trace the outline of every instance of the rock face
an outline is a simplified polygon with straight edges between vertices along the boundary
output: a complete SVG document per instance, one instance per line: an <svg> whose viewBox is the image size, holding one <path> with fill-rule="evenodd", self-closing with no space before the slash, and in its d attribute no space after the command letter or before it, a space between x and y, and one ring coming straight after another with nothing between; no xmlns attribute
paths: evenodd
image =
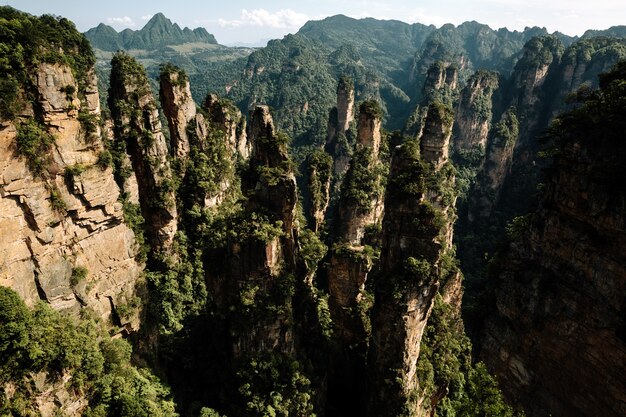
<svg viewBox="0 0 626 417"><path fill-rule="evenodd" d="M354 119L354 102L355 98L354 91L354 86L352 80L346 77L342 77L339 82L337 89L337 104L336 108L332 110L328 125L328 133L326 145L326 151L333 157L333 178L340 179L348 169L350 154L348 134L351 124Z"/></svg>
<svg viewBox="0 0 626 417"><path fill-rule="evenodd" d="M438 61L431 65L426 74L426 78L424 84L423 95L425 96L429 94L433 91L440 90L446 86L452 90L457 89L458 77L458 73L457 68L458 67Z"/></svg>
<svg viewBox="0 0 626 417"><path fill-rule="evenodd" d="M192 99L189 81L185 75L173 67L168 71L162 71L160 79L160 90L161 102L163 106L163 111L167 120L170 132L170 150L173 157L183 160L187 158L190 150L189 139L187 133L187 126L196 117L196 105Z"/></svg>
<svg viewBox="0 0 626 417"><path fill-rule="evenodd" d="M249 201L249 210L264 208L277 215L287 234L286 238L292 245L295 240L294 235L295 208L297 197L295 175L289 164L289 157L286 144L287 139L284 135L275 133L272 117L267 106L257 106L251 113L248 134L252 147L252 151L250 159L250 166L255 167L258 175L252 175L253 196ZM257 167L266 167L275 169L274 175L268 175ZM289 264L294 265L294 261Z"/></svg>
<svg viewBox="0 0 626 417"><path fill-rule="evenodd" d="M626 56L626 42L622 39L588 39L577 41L564 50L560 42L552 37L537 37L527 42L522 55L509 79L500 82L500 86L493 96L493 123L488 138L484 156L473 152L455 151L455 162L461 163L462 167L477 171L474 183L468 194L467 205L462 205L460 213L458 251L466 275L468 295L473 296L472 283L480 281L486 263L482 260L485 253L494 253L498 241L504 238L506 224L515 217L528 212L535 199L536 189L541 180L540 171L547 161L538 156L541 149L541 137L555 115L571 106L566 99L580 87L579 95L588 94L590 88L597 85L596 77L598 73L611 67L617 60ZM459 131L455 130L455 150ZM472 326L480 326L478 319Z"/></svg>
<svg viewBox="0 0 626 417"><path fill-rule="evenodd" d="M367 275L373 262L363 253L367 228L375 225L381 219L383 207L382 195L379 191L380 183L380 162L378 158L381 136L380 130L381 120L380 115L368 111L369 105L374 107L375 103L366 102L361 106L359 118L357 141L353 160L344 180L342 197L339 204L339 216L336 228L340 231L335 241L341 248L331 255L328 279L330 297L329 304L333 318L338 324L338 332L345 335L345 346L365 340L361 320L355 317L356 309ZM368 195L361 201L350 193L359 187L364 187ZM357 323L355 329L355 318Z"/></svg>
<svg viewBox="0 0 626 417"><path fill-rule="evenodd" d="M308 219L312 230L317 233L325 222L326 214L330 202L333 161L331 157L323 149L319 149L311 153L306 163L307 171L308 189L310 197L310 206L308 209Z"/></svg>
<svg viewBox="0 0 626 417"><path fill-rule="evenodd" d="M404 134L410 136L418 138L422 136L423 129L425 128L426 115L431 104L438 102L448 106L452 106L458 93L458 68L456 64L452 64L448 62L436 61L429 66L422 88L421 95L421 99L415 107L404 128Z"/></svg>
<svg viewBox="0 0 626 417"><path fill-rule="evenodd" d="M245 212L251 228L255 228L261 225L273 226L273 230L262 236L255 235L253 229L249 232L253 237L236 240L230 246L230 272L234 287L229 291L242 301L246 296L261 300L278 291L278 286L295 271L297 246L295 217L297 200L296 180L290 164L284 136L275 133L273 121L267 106L257 106L251 113L247 133L252 145L249 174L241 187L248 198ZM246 323L231 323L233 353L236 359L271 352L291 354L294 348L292 300L290 294L281 294L275 301L280 307L277 311L268 314L263 310L266 306L264 302L244 304L249 310L250 317Z"/></svg>
<svg viewBox="0 0 626 417"><path fill-rule="evenodd" d="M506 394L522 403L530 416L563 415L586 415L621 416L626 413L626 339L624 335L624 319L626 283L626 233L625 190L619 179L623 178L626 149L623 141L624 121L620 116L624 111L626 68L622 65L621 70L600 81L606 98L597 102L591 101L581 109L561 117L556 126L557 142L560 151L547 179L539 209L532 215L516 220L511 231L514 239L495 267L499 286L496 291L496 310L488 319L483 336L481 356L499 378Z"/></svg>
<svg viewBox="0 0 626 417"><path fill-rule="evenodd" d="M115 140L124 140L137 180L141 210L146 221L146 233L153 252L158 257L172 255L171 249L177 229L177 214L174 191L172 184L172 174L168 158L168 147L163 134L156 103L152 94L143 67L127 54L117 54L112 61L111 84L109 94L110 106L114 124Z"/></svg>
<svg viewBox="0 0 626 417"><path fill-rule="evenodd" d="M333 335L337 348L332 360L329 382L330 402L340 408L359 400L363 387L369 332L360 305L363 301L366 279L374 263L371 238L367 235L381 220L383 207L382 182L382 165L379 159L381 140L381 128L382 112L378 103L373 101L366 101L360 105L357 129L357 137L349 168L343 180L337 213L337 218L333 224L336 234L330 255L326 272L329 295L329 307L334 327Z"/></svg>
<svg viewBox="0 0 626 417"><path fill-rule="evenodd" d="M567 96L582 86L593 88L598 88L598 75L609 71L615 63L626 57L626 39L600 37L599 38L583 39L568 47L562 55L558 71L553 77L556 93L552 96L550 116L555 117L564 109L564 105L567 101Z"/></svg>
<svg viewBox="0 0 626 417"><path fill-rule="evenodd" d="M416 365L420 350L420 343L439 285L439 280L445 273L441 265L441 257L451 246L454 198L449 196L445 190L450 190L454 183L453 171L446 159L446 153L428 151L428 156L420 154L418 141L413 139L398 147L394 153L385 201L385 211L382 228L382 247L379 272L376 277L376 300L372 316L372 334L368 362L368 404L367 415L376 416L421 415L419 381L416 375ZM433 105L434 115L428 114L427 128L420 141L433 148L436 142L441 148L450 136L440 134L452 130L453 115L450 110ZM434 119L444 124L436 128ZM434 182L440 186L426 185Z"/></svg>
<svg viewBox="0 0 626 417"><path fill-rule="evenodd" d="M222 100L215 94L208 94L203 109L205 113L197 111L196 105L191 96L188 78L184 71L170 64L162 70L160 78L161 83L160 92L161 104L168 122L170 133L170 150L173 157L179 163L181 170L185 171L187 160L192 158L192 171L197 175L202 175L197 166L210 158L212 162L212 170L217 172L211 177L194 178L193 181L207 183L218 183L199 187L186 183L183 188L186 192L182 200L191 207L195 202L206 208L217 207L223 202L230 188L235 162L247 159L249 155L249 145L246 138L245 121L240 112L229 102ZM185 173L183 182L189 181L189 173ZM206 188L205 192L198 195L201 188Z"/></svg>
<svg viewBox="0 0 626 417"><path fill-rule="evenodd" d="M486 149L488 135L491 126L492 112L492 97L495 90L498 86L498 78L497 73L485 71L479 71L472 75L463 89L456 107L454 131L454 147L455 151L466 151L478 148L481 149Z"/></svg>
<svg viewBox="0 0 626 417"><path fill-rule="evenodd" d="M424 161L434 163L437 167L441 167L448 160L449 152L449 144L452 131L452 116L446 108L440 104L434 103L429 106L424 128L423 133L420 139L420 152Z"/></svg>
<svg viewBox="0 0 626 417"><path fill-rule="evenodd" d="M25 117L13 121L1 120L0 125L0 278L0 285L11 287L30 305L41 299L47 301L56 309L78 310L82 306L88 306L106 321L116 316L115 306L132 301L142 267L135 259L137 248L133 232L123 223L122 205L118 202L119 190L114 180L111 167L96 164L104 149L98 124L100 111L96 77L92 71L85 78L84 100L79 100L76 93L80 87L68 65L39 64L32 80L36 93L36 101L22 112ZM54 140L46 166L40 174L35 173L28 158L20 155L16 143L29 132L40 138L50 134ZM137 317L123 317L124 324L137 325ZM35 122L33 116L44 123Z"/></svg>
<svg viewBox="0 0 626 417"><path fill-rule="evenodd" d="M337 132L345 132L350 128L350 124L354 119L354 114L355 110L354 107L355 101L354 86L347 78L341 78L337 90L337 126L336 128Z"/></svg>
<svg viewBox="0 0 626 417"><path fill-rule="evenodd" d="M203 109L209 113L214 128L221 129L228 139L229 147L234 160L240 159L245 160L249 158L251 150L251 143L247 138L246 120L241 113L232 103L222 100L215 94L209 94L206 99L203 105Z"/></svg>
<svg viewBox="0 0 626 417"><path fill-rule="evenodd" d="M469 200L468 219L471 224L479 219L488 219L499 201L503 184L510 171L515 147L519 134L519 122L512 107L502 117L492 130L486 155L481 165L472 194Z"/></svg>

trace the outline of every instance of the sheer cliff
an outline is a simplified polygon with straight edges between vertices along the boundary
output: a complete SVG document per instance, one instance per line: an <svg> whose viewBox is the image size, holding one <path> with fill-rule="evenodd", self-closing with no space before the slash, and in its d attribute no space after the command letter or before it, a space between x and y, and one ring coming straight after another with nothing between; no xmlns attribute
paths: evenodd
<svg viewBox="0 0 626 417"><path fill-rule="evenodd" d="M0 206L1 257L0 276L2 285L15 289L30 306L42 299L56 308L77 311L84 307L92 309L105 320L123 321L133 327L137 326L137 316L119 317L116 306L133 302L143 265L137 257L139 248L133 231L125 224L122 205L118 200L120 193L115 181L101 125L97 80L93 70L93 55L87 43L78 36L74 39L60 37L48 39L48 47L60 48L57 58L41 62L34 56L27 61L10 62L20 70L12 69L11 78L2 82L15 81L15 94L13 103L6 94L3 103L7 104L1 121ZM43 37L47 30L74 29L68 20L43 19L32 22L42 27ZM26 32L16 32L23 49L32 48L32 40Z"/></svg>
<svg viewBox="0 0 626 417"><path fill-rule="evenodd" d="M512 223L509 229L511 243L498 257L492 273L497 281L495 293L496 308L485 324L481 355L502 381L505 392L525 405L531 415L595 415L616 416L624 414L624 378L626 355L623 320L625 279L624 226L624 188L618 179L623 177L626 152L623 140L624 125L626 68L622 62L613 72L600 76L600 91L582 94L583 103L574 110L558 117L550 130L554 142L555 160L546 175L538 209Z"/></svg>

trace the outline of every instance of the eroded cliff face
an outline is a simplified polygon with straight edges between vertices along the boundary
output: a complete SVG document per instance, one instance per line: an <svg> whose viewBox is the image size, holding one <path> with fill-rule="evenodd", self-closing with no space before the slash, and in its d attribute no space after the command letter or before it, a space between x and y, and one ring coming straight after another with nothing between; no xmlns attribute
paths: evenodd
<svg viewBox="0 0 626 417"><path fill-rule="evenodd" d="M513 154L519 135L519 123L513 107L503 114L502 118L492 129L486 154L481 164L472 193L469 198L468 213L468 219L469 223L483 224L489 217L498 203L504 182L509 174L513 160Z"/></svg>
<svg viewBox="0 0 626 417"><path fill-rule="evenodd" d="M501 161L504 165L495 169L503 174L512 173L496 179L491 188L496 195L501 195L503 190L504 204L510 205L520 201L526 201L525 207L528 207L530 200L524 197L536 184L538 171L535 165L539 148L537 138L548 122L545 116L549 108L549 97L552 84L551 79L558 70L560 59L564 49L562 43L554 36L535 37L524 46L523 56L518 62L512 75L504 89L503 115L500 120L506 121L505 111L513 107L518 121L518 136L515 141L511 158L507 158L508 151L499 156L501 145L487 146L497 154L487 156L487 161ZM492 137L497 140L501 135L497 133L498 127L494 126L495 131ZM485 212L486 217L492 214ZM489 165L484 166L489 170Z"/></svg>
<svg viewBox="0 0 626 417"><path fill-rule="evenodd" d="M395 150L388 181L382 231L382 247L379 272L376 276L376 300L372 315L372 334L368 362L368 415L375 416L419 415L424 412L416 366L420 351L420 342L442 279L449 279L441 261L451 244L455 197L453 189L454 179L452 168L447 160L447 152L453 120L452 111L434 103L429 108L424 133L419 140L409 140Z"/></svg>
<svg viewBox="0 0 626 417"><path fill-rule="evenodd" d="M425 126L427 112L430 105L435 102L439 102L451 107L458 97L458 65L449 62L437 61L430 65L426 73L426 77L423 84L421 94L421 99L414 109L406 123L404 129L405 134L417 138L421 137Z"/></svg>
<svg viewBox="0 0 626 417"><path fill-rule="evenodd" d="M192 98L189 81L185 74L170 66L169 70L165 70L161 72L160 83L160 99L163 107L163 111L168 123L170 134L170 149L172 156L181 160L187 159L190 149L190 143L187 132L187 126L196 116L196 105Z"/></svg>
<svg viewBox="0 0 626 417"><path fill-rule="evenodd" d="M41 299L48 302L56 309L78 311L82 307L89 307L105 320L116 319L115 307L133 301L142 266L135 258L138 249L133 232L123 223L122 205L118 202L119 190L113 178L112 168L102 163L100 158L104 151L99 124L100 111L96 77L92 71L86 76L83 100L78 98L79 85L70 68L64 64L39 64L31 81L36 93L36 101L27 104L17 119L0 121L0 285L11 287L30 305ZM27 156L21 150L44 138L50 138L50 147ZM137 316L118 318L132 327L137 325Z"/></svg>
<svg viewBox="0 0 626 417"><path fill-rule="evenodd" d="M354 108L355 101L354 86L352 80L346 77L342 77L339 82L337 89L337 105L335 109L331 110L331 114L329 119L326 146L326 151L333 157L333 178L340 180L346 172L349 166L350 154L349 130L354 118L355 109Z"/></svg>
<svg viewBox="0 0 626 417"><path fill-rule="evenodd" d="M455 151L467 151L478 148L484 151L486 148L489 131L491 126L492 112L492 100L493 94L498 85L498 77L497 73L485 71L479 71L471 76L461 93L455 110L454 141L453 143Z"/></svg>
<svg viewBox="0 0 626 417"><path fill-rule="evenodd" d="M466 205L462 206L460 213L459 232L459 253L468 281L468 288L479 281L485 266L483 254L494 252L498 241L504 237L506 224L513 218L530 210L535 201L536 187L540 181L539 174L547 159L539 157L542 145L541 137L555 115L571 106L568 102L568 97L582 86L581 95L587 94L590 87L597 85L597 71L607 69L622 57L626 57L626 48L623 40L601 38L577 41L565 49L556 38L542 36L530 40L524 48L522 55L509 79L501 82L499 87L493 94L493 124L487 139L486 148L483 156L465 151L455 152L455 162L477 173L469 191ZM470 289L469 294L475 293Z"/></svg>
<svg viewBox="0 0 626 417"><path fill-rule="evenodd" d="M594 89L598 87L598 75L609 71L615 63L626 57L626 40L615 38L598 37L600 38L583 39L568 47L562 55L558 73L555 77L555 92L552 98L550 117L554 118L563 110L568 108L564 105L568 102L568 96L582 86L586 88Z"/></svg>
<svg viewBox="0 0 626 417"><path fill-rule="evenodd" d="M624 122L622 117L614 117L624 112L624 82L626 71L623 65L618 72L603 79L601 99L592 98L583 108L560 118L553 130L560 151L548 176L539 209L532 214L516 220L509 229L513 242L498 258L494 271L498 281L496 292L496 310L488 319L482 340L481 356L501 380L505 393L525 406L530 416L563 415L585 415L620 416L626 413L625 381L626 365L626 340L624 336L624 318L626 282L626 235L625 190L619 179L623 178L626 153L623 140Z"/></svg>
<svg viewBox="0 0 626 417"><path fill-rule="evenodd" d="M246 118L242 116L241 112L230 102L222 100L215 94L209 94L206 99L203 105L203 109L209 113L214 128L220 130L226 135L233 160L248 160L251 150L251 141L247 140Z"/></svg>
<svg viewBox="0 0 626 417"><path fill-rule="evenodd" d="M297 192L295 176L291 167L284 136L275 132L272 118L268 106L258 106L251 112L248 127L248 137L252 146L249 171L241 186L248 199L245 209L245 218L239 238L232 241L229 247L231 286L230 292L236 306L241 303L245 311L237 311L237 321L231 323L232 348L235 358L240 359L271 352L289 354L294 352L294 340L292 294L280 289L289 286L289 281L294 279L297 248L296 234L297 226L295 217L297 200Z"/></svg>
<svg viewBox="0 0 626 417"><path fill-rule="evenodd" d="M337 217L333 225L336 230L326 272L329 295L329 307L334 326L334 337L337 347L333 362L330 380L332 395L338 398L348 397L355 401L359 401L354 392L360 390L364 381L364 367L369 333L366 312L368 308L360 305L368 300L364 293L367 276L374 264L375 250L372 246L372 240L377 237L376 225L380 223L383 207L383 166L379 158L381 143L381 124L382 114L379 104L373 101L366 101L360 105L356 141L349 167L341 187L341 196L338 204Z"/></svg>
<svg viewBox="0 0 626 417"><path fill-rule="evenodd" d="M125 150L129 156L137 179L139 200L144 218L147 238L152 250L152 257L156 259L173 255L172 247L177 229L177 212L174 188L172 182L173 177L168 158L169 152L160 121L156 102L152 94L143 67L129 56L124 54L117 54L112 61L111 84L109 95L110 106L113 119L115 140L125 142ZM183 152L184 146L180 143L177 152ZM175 133L179 133L179 128L172 128Z"/></svg>

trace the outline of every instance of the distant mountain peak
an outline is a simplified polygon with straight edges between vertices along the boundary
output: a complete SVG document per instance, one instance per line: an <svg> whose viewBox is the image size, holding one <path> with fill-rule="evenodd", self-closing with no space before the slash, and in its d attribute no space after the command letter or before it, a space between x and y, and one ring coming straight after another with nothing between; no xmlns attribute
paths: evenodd
<svg viewBox="0 0 626 417"><path fill-rule="evenodd" d="M199 42L213 44L217 44L215 37L203 28L197 28L192 30L188 28L183 29L176 23L174 23L162 13L160 12L153 15L148 21L142 29L136 31L128 29L118 32L111 27L102 23L95 28L88 30L85 35L94 47L100 49L110 51L115 51L121 49L136 49L155 50L170 45L178 45L186 43Z"/></svg>
<svg viewBox="0 0 626 417"><path fill-rule="evenodd" d="M171 20L166 17L163 13L160 12L153 15L142 29L142 30L146 29L150 29L156 27L167 26L171 26L173 25Z"/></svg>

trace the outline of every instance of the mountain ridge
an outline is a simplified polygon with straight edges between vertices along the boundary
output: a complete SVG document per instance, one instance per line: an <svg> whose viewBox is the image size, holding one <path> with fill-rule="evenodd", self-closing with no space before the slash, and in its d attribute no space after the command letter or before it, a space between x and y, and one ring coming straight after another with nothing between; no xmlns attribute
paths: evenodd
<svg viewBox="0 0 626 417"><path fill-rule="evenodd" d="M170 45L178 45L186 43L198 42L202 42L210 44L217 44L216 38L204 28L200 27L193 29L185 27L182 30L177 23L174 23L163 14L159 12L154 15L140 30L125 29L118 32L111 26L101 23L97 26L88 30L84 33L87 38L95 48L107 51L114 51L122 49L128 50L135 49L146 49L151 50Z"/></svg>

